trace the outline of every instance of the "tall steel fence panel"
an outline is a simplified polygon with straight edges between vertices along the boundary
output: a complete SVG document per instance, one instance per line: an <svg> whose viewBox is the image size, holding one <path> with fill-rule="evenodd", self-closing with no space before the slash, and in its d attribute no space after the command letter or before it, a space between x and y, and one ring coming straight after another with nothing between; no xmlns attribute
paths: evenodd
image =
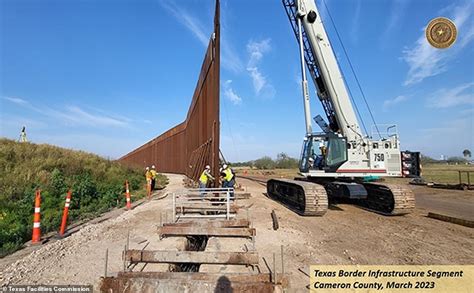
<svg viewBox="0 0 474 293"><path fill-rule="evenodd" d="M220 141L219 100L220 66L220 9L219 0L217 0L214 21L214 32L211 36L191 103L186 118L184 122L172 128L122 157L118 160L124 164L142 167L156 165L158 172L164 172L185 174L196 181L206 165L210 165L214 176L218 179L219 173L219 145Z"/></svg>

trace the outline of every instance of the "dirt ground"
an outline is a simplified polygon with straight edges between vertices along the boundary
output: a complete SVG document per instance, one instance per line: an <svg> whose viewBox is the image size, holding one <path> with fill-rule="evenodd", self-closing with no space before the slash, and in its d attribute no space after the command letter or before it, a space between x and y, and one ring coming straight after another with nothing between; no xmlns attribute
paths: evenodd
<svg viewBox="0 0 474 293"><path fill-rule="evenodd" d="M427 213L424 209L416 209L414 213L405 216L387 217L346 204L333 205L323 217L301 217L264 195L265 187L253 181L240 179L241 183L254 195L251 200L254 204L250 209L251 219L257 230L257 250L261 256L271 261L273 257L271 253L280 251L280 245L284 245L285 272L290 274L290 281L294 291L308 292L304 286L309 284L309 279L297 269L301 268L305 269L312 264L387 264L474 264L473 250L474 246L474 229L425 217ZM272 221L270 213L273 209L277 213L280 228L276 232L272 228ZM471 209L474 197L470 197ZM279 264L277 257L277 269Z"/></svg>
<svg viewBox="0 0 474 293"><path fill-rule="evenodd" d="M281 273L280 249L283 244L284 258L284 269L290 278L290 292L307 292L306 287L309 283L309 278L298 269L308 272L310 264L474 264L473 248L474 244L474 229L427 218L425 209L417 208L413 214L397 217L386 217L353 206L342 204L333 207L322 217L301 217L265 196L265 187L253 181L242 179L238 180L251 194L251 199L239 200L238 204L248 208L248 215L257 232L255 245L260 258L260 271L266 272L273 267L273 253L276 253L276 272ZM128 230L130 230L130 248L140 249L150 242L146 249L157 249L176 250L184 244L184 238L166 238L160 241L156 229L165 212L171 215L171 195L161 200L153 200L142 205L117 217L98 224L88 225L68 238L48 244L21 258L3 267L0 276L0 285L11 284L92 284L98 289L100 277L104 275L105 249L109 251L108 274L124 269L121 254L126 243ZM252 247L252 242L248 240L233 241L211 238L208 243L207 251L243 251ZM201 267L201 271L214 272L234 272L251 271L250 268L236 268L225 266L218 268L209 265ZM167 175L171 181L165 191L171 192L182 188L182 175ZM277 213L280 228L275 232L272 228L271 210ZM159 270L166 270L166 265L148 265L144 271ZM247 210L243 207L237 217L247 218ZM473 197L463 198L472 205ZM423 194L422 197L428 198L430 194Z"/></svg>

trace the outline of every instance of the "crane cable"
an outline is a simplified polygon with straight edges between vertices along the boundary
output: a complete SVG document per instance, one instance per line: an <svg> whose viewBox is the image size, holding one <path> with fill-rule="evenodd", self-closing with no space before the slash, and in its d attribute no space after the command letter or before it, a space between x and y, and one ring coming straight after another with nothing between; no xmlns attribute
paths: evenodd
<svg viewBox="0 0 474 293"><path fill-rule="evenodd" d="M369 113L371 117L371 119L375 126L377 132L380 138L382 139L382 137L375 120L362 88L358 78L356 74L351 61L348 55L339 33L326 3L325 0L321 0L323 3L336 33L338 39L343 49L344 54L349 63L350 67L362 96ZM364 124L362 117L361 117L351 92L348 86L347 87L348 89L352 99L355 105L356 110L360 118L364 128L368 136L368 134Z"/></svg>

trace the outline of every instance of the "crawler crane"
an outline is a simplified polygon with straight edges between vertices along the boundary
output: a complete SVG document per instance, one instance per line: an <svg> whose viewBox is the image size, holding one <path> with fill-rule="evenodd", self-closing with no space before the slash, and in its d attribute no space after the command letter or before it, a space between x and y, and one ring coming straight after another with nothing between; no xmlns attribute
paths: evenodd
<svg viewBox="0 0 474 293"><path fill-rule="evenodd" d="M267 182L268 195L302 215L309 216L319 216L324 214L328 207L328 200L343 198L363 207L386 215L400 215L410 213L414 208L414 194L407 186L393 184L367 183L363 180L366 176L397 177L402 176L400 142L395 126L387 127L385 136L377 140L362 133L357 119L341 72L314 0L282 0L284 6L299 45L306 131L299 164L299 170L302 177L292 180L272 179ZM309 92L305 64L317 91L317 95L325 111L327 122L318 114L314 119L321 129L322 133L314 133L312 127Z"/></svg>

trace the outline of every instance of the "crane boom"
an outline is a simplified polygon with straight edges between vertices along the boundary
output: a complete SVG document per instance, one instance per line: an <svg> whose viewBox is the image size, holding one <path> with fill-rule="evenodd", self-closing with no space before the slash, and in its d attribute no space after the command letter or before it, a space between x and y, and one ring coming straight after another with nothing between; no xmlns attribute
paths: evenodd
<svg viewBox="0 0 474 293"><path fill-rule="evenodd" d="M347 138L349 142L360 140L363 136L347 91L342 74L337 62L328 37L318 10L313 0L282 0L291 24L300 45L300 50L305 53L303 57L317 90L318 97L322 104L328 119L330 131L339 132ZM310 106L305 103L305 112L309 112L306 108Z"/></svg>

